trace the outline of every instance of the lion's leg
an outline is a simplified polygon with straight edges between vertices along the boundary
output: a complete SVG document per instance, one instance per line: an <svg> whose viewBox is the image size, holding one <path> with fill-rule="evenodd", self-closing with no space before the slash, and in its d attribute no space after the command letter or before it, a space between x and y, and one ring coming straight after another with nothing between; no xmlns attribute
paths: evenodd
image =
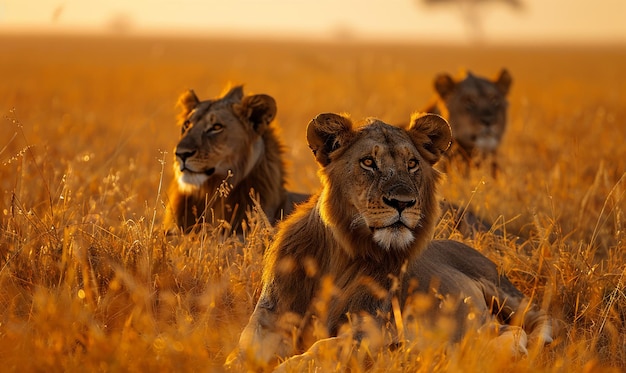
<svg viewBox="0 0 626 373"><path fill-rule="evenodd" d="M294 313L279 314L273 310L265 307L260 301L252 315L249 322L243 331L240 338L238 348L228 356L225 365L229 370L238 371L264 369L271 368L279 358L288 357L294 353L294 345L295 333L301 323L301 317Z"/></svg>
<svg viewBox="0 0 626 373"><path fill-rule="evenodd" d="M508 306L513 310L508 317L510 325L520 326L527 332L530 344L543 346L553 341L551 320L545 311L541 309L529 299L525 297L521 299L515 298L508 298L503 302L509 302Z"/></svg>
<svg viewBox="0 0 626 373"><path fill-rule="evenodd" d="M301 354L293 356L281 363L274 371L274 373L301 371L308 371L313 366L322 371L340 371L346 368L349 363L355 342L350 334L345 334L340 336L321 339L316 342L305 352Z"/></svg>
<svg viewBox="0 0 626 373"><path fill-rule="evenodd" d="M498 285L491 283L483 287L486 302L490 305L495 316L502 321L510 325L522 327L527 334L531 343L541 345L548 344L553 341L551 320L544 310L540 308L515 288L506 277L502 276Z"/></svg>
<svg viewBox="0 0 626 373"><path fill-rule="evenodd" d="M484 328L495 329L490 331L496 335L493 339L489 340L488 347L490 354L501 357L514 360L528 355L528 336L522 327L507 325L488 325Z"/></svg>
<svg viewBox="0 0 626 373"><path fill-rule="evenodd" d="M522 312L522 325L529 335L529 340L531 344L541 345L550 344L553 340L553 332L551 320L545 311L541 309L535 304L531 303L530 300L525 298L518 307L518 312Z"/></svg>
<svg viewBox="0 0 626 373"><path fill-rule="evenodd" d="M304 353L293 356L281 363L274 372L312 371L312 367L317 371L327 372L336 371L349 371L354 368L358 371L372 362L375 355L384 348L392 348L398 344L393 342L396 338L380 329L380 325L375 318L368 315L355 316L352 325L344 325L338 336L320 339L311 345Z"/></svg>

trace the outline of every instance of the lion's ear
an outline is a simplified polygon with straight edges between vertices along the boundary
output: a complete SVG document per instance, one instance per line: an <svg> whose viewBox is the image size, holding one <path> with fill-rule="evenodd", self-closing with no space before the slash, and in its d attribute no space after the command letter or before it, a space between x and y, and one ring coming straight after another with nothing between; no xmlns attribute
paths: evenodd
<svg viewBox="0 0 626 373"><path fill-rule="evenodd" d="M176 106L181 108L181 112L179 114L180 117L187 117L188 115L200 102L194 91L191 89L180 95Z"/></svg>
<svg viewBox="0 0 626 373"><path fill-rule="evenodd" d="M503 68L500 73L498 77L494 82L494 83L498 89L503 93L501 94L507 95L509 91L510 87L512 83L512 77L508 71L508 70Z"/></svg>
<svg viewBox="0 0 626 373"><path fill-rule="evenodd" d="M411 137L419 149L425 149L422 155L431 165L436 163L450 146L452 138L450 126L444 118L435 114L414 114L411 119L411 123L408 131Z"/></svg>
<svg viewBox="0 0 626 373"><path fill-rule="evenodd" d="M307 140L310 148L316 158L317 162L324 167L330 163L330 153L342 146L346 140L346 135L352 131L352 122L347 118L343 116L331 113L323 113L311 120L307 127Z"/></svg>
<svg viewBox="0 0 626 373"><path fill-rule="evenodd" d="M226 102L239 102L242 100L243 96L243 86L239 85L231 88L222 96L222 100Z"/></svg>
<svg viewBox="0 0 626 373"><path fill-rule="evenodd" d="M251 122L255 131L262 134L275 117L277 110L276 102L271 96L263 94L258 94L244 97L241 102L241 104L236 104L235 108L240 114Z"/></svg>
<svg viewBox="0 0 626 373"><path fill-rule="evenodd" d="M439 74L436 78L434 82L434 86L437 92L442 99L444 99L455 89L456 83L450 75L443 73L445 74Z"/></svg>

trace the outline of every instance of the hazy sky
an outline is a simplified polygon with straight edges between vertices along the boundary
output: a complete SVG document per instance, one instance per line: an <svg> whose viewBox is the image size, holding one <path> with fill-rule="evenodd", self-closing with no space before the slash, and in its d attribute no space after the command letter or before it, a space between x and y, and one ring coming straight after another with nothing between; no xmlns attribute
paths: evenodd
<svg viewBox="0 0 626 373"><path fill-rule="evenodd" d="M421 41L449 40L461 42L480 38L485 41L582 42L605 42L626 44L626 0L518 0L523 7L516 8L502 1L484 1L464 0L429 7L421 0L8 0L0 0L0 31L24 32L29 31L63 32L79 30L92 32L113 31L135 33L180 33L205 35L218 34L264 36L329 38L348 37L363 39L399 39Z"/></svg>

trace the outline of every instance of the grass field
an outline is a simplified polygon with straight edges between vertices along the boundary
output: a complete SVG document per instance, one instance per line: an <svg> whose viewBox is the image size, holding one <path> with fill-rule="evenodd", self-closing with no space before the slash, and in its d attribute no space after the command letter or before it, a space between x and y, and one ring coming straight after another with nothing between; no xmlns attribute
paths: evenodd
<svg viewBox="0 0 626 373"><path fill-rule="evenodd" d="M440 186L441 196L461 204L469 204L475 212L526 238L524 243L505 241L488 233L469 239L441 228L436 234L466 241L494 260L523 292L536 298L558 322L555 343L516 362L484 358L477 344L465 339L454 353L397 351L381 354L372 371L592 372L626 370L626 68L626 48L513 47L471 48L410 45L349 45L207 40L76 38L0 36L0 122L0 371L220 371L226 355L233 349L258 297L262 252L272 239L272 229L253 223L244 244L235 239L221 240L210 232L174 239L165 237L162 225L177 136L174 105L179 94L192 87L201 98L216 97L228 83L245 84L246 93L268 93L278 101L277 122L287 147L290 189L312 193L318 188L317 168L305 142L304 130L310 119L320 112L350 112L354 119L372 115L392 123L406 122L411 112L426 106L433 96L432 81L436 73L468 68L480 75L494 76L505 66L514 77L510 103L510 122L501 153L501 175L495 179L481 168L465 176L451 172Z"/></svg>

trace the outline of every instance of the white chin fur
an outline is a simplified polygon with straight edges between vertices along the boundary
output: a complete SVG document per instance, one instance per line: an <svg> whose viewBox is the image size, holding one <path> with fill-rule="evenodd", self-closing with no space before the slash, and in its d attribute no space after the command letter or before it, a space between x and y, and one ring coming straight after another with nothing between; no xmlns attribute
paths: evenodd
<svg viewBox="0 0 626 373"><path fill-rule="evenodd" d="M402 250L408 248L410 244L414 241L414 237L413 232L406 228L384 228L380 229L376 229L373 235L373 240L380 246L389 252L391 249Z"/></svg>
<svg viewBox="0 0 626 373"><path fill-rule="evenodd" d="M197 189L207 180L208 180L209 176L201 173L193 173L185 172L180 175L178 179L178 185L181 191L191 191Z"/></svg>
<svg viewBox="0 0 626 373"><path fill-rule="evenodd" d="M480 137L477 139L475 144L477 148L478 148L483 151L488 152L496 150L498 146L498 140L494 137L488 136L490 137Z"/></svg>

